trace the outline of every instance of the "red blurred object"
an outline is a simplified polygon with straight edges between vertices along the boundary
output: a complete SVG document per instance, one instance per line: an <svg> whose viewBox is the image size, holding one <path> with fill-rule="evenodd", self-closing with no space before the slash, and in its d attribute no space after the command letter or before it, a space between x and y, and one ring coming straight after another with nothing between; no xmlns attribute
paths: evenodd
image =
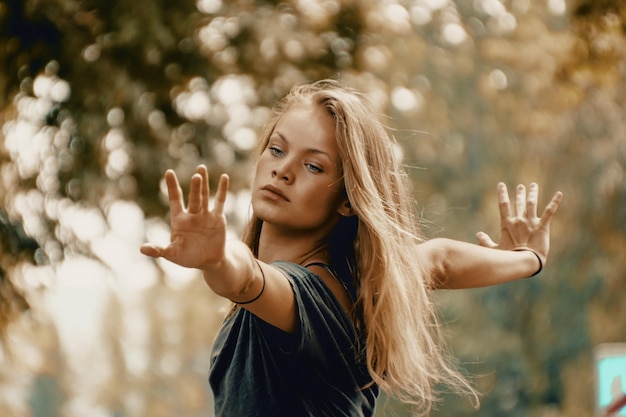
<svg viewBox="0 0 626 417"><path fill-rule="evenodd" d="M626 394L623 394L620 398L616 399L613 403L608 406L605 413L605 417L609 417L616 414L618 412L623 409L626 405Z"/></svg>

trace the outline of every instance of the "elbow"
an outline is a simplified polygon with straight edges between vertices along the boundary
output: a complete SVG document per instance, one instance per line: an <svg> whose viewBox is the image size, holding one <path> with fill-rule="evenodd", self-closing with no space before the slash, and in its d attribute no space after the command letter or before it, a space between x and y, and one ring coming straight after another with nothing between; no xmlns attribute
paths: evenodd
<svg viewBox="0 0 626 417"><path fill-rule="evenodd" d="M450 257L443 253L437 261L432 275L435 288L440 289L447 289L451 288L450 283L450 270L451 266Z"/></svg>
<svg viewBox="0 0 626 417"><path fill-rule="evenodd" d="M447 243L447 239L441 238L437 238L426 242L427 250L425 254L425 260L429 266L428 270L430 275L431 285L434 289L444 289L449 288L449 281L451 265L451 261L454 257L451 253L450 247Z"/></svg>

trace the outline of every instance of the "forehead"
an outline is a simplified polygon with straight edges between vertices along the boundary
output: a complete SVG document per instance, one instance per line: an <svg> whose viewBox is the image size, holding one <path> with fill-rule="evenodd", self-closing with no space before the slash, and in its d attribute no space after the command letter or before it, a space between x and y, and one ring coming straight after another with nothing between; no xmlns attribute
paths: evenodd
<svg viewBox="0 0 626 417"><path fill-rule="evenodd" d="M286 141L314 147L320 147L326 150L337 150L335 131L336 126L334 118L321 106L308 103L296 103L287 110L280 119L274 128L274 132L280 135Z"/></svg>

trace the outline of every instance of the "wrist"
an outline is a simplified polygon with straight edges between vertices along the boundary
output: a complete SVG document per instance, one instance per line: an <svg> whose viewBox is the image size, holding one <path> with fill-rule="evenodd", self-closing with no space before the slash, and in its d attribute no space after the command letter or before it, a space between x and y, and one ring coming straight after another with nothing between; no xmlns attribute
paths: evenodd
<svg viewBox="0 0 626 417"><path fill-rule="evenodd" d="M538 268L533 274L528 276L528 279L537 275L542 271L543 267L543 261L538 253L532 249L525 247L522 248L517 248L512 250L517 251L527 251L533 254L536 258L538 262Z"/></svg>

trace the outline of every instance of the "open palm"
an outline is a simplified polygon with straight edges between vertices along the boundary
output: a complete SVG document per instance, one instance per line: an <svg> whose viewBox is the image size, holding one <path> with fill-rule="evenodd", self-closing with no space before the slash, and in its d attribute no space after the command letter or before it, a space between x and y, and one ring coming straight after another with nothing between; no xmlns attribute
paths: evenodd
<svg viewBox="0 0 626 417"><path fill-rule="evenodd" d="M498 183L498 193L501 223L501 234L497 244L485 232L478 232L477 237L479 245L506 250L512 250L528 248L533 250L541 258L542 262L546 261L549 252L550 230L550 221L556 212L563 197L562 193L556 192L540 217L537 216L538 194L538 186L535 182L530 185L527 196L526 188L522 185L517 185L514 211L511 205L507 188L504 183Z"/></svg>
<svg viewBox="0 0 626 417"><path fill-rule="evenodd" d="M202 269L206 266L220 262L224 256L226 237L226 221L223 213L228 187L228 176L223 174L220 178L213 208L209 207L210 194L207 168L201 164L191 179L187 209L185 208L183 194L178 179L173 171L169 170L165 173L170 209L171 235L169 244L164 247L151 244L145 244L140 248L143 254L153 257L162 257L181 266Z"/></svg>

